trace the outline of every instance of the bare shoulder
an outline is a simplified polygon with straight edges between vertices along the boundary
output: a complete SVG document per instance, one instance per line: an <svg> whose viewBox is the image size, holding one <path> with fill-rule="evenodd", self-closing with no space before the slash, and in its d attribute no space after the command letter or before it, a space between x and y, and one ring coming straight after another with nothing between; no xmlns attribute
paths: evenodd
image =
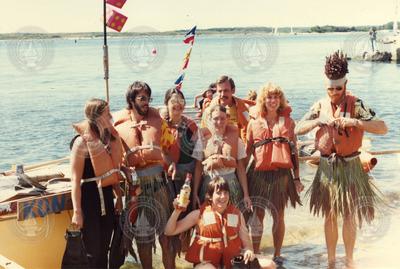
<svg viewBox="0 0 400 269"><path fill-rule="evenodd" d="M88 152L86 143L81 136L78 136L73 143L72 150L71 149L72 154L78 154L78 153L86 155Z"/></svg>

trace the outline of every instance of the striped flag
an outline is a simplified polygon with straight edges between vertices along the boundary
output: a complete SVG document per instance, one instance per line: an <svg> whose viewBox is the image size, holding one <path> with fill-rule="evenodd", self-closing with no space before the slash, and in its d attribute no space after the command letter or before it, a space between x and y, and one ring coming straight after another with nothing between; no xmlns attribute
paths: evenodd
<svg viewBox="0 0 400 269"><path fill-rule="evenodd" d="M193 45L195 36L196 32L195 34L197 26L195 26L185 35L185 39L182 41L186 44L190 44Z"/></svg>

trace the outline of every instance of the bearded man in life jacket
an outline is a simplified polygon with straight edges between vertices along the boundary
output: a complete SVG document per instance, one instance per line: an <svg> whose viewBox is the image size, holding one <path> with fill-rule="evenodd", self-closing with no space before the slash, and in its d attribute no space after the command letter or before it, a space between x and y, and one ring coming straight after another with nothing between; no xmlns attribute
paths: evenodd
<svg viewBox="0 0 400 269"><path fill-rule="evenodd" d="M301 135L316 129L315 146L321 153L319 165L313 182L308 192L310 199L310 210L315 215L322 214L325 218L325 233L328 255L328 263L332 266L335 262L336 247L338 238L338 230L337 217L343 217L343 238L347 264L352 267L353 259L353 250L355 245L357 221L361 227L362 221L371 222L374 218L374 210L380 199L379 192L372 182L369 176L363 169L359 156L364 132L369 132L375 134L387 134L386 124L376 116L375 112L371 109L360 99L347 90L347 80L348 66L346 56L338 51L326 58L325 68L327 96L314 104L309 111L297 125L295 129L296 134Z"/></svg>

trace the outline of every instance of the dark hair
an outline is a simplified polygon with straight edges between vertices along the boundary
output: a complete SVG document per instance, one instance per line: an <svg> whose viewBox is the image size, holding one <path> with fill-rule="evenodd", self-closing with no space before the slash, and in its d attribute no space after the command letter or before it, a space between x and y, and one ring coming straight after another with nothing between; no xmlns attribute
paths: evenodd
<svg viewBox="0 0 400 269"><path fill-rule="evenodd" d="M179 90L175 88L171 88L167 90L165 94L164 103L167 106L169 100L172 98L173 94L176 94L180 95L183 99L184 101L185 99L185 98L182 92L182 91Z"/></svg>
<svg viewBox="0 0 400 269"><path fill-rule="evenodd" d="M232 78L228 76L224 75L220 77L219 77L215 83L216 85L224 83L227 81L229 82L232 90L236 89L235 88L235 84Z"/></svg>
<svg viewBox="0 0 400 269"><path fill-rule="evenodd" d="M343 78L348 72L348 65L346 55L342 52L336 51L336 52L326 58L325 71L326 76L331 80L335 80Z"/></svg>
<svg viewBox="0 0 400 269"><path fill-rule="evenodd" d="M132 105L131 102L134 101L139 92L143 90L147 93L150 98L151 96L151 90L150 86L146 83L141 81L135 81L129 86L127 91L126 94L126 100L128 107L128 109L132 109Z"/></svg>
<svg viewBox="0 0 400 269"><path fill-rule="evenodd" d="M215 191L228 191L226 192L230 193L230 191L228 183L223 177L217 176L218 177L214 177L208 184L207 189L205 196L205 202L209 204L209 206L212 202L212 197Z"/></svg>

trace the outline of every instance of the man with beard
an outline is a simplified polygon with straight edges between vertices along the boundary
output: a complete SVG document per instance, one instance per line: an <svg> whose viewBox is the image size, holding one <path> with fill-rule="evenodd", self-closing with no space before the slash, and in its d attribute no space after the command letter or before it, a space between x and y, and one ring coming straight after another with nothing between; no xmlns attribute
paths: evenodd
<svg viewBox="0 0 400 269"><path fill-rule="evenodd" d="M238 127L240 132L240 136L244 142L245 141L246 135L246 130L249 119L249 115L247 106L245 101L235 96L234 97L235 89L235 84L232 78L224 75L217 79L216 84L216 96L211 102L208 108L204 112L202 118L201 127L208 127L207 121L209 120L210 116L210 107L219 104L225 106L227 110L229 117L229 123L233 125ZM254 102L250 103L254 105Z"/></svg>
<svg viewBox="0 0 400 269"><path fill-rule="evenodd" d="M158 110L149 106L151 99L151 89L147 83L139 81L135 81L128 89L126 93L127 108L116 113L114 117L115 121L115 126L121 137L124 150L124 162L128 169L128 178L131 186L139 183L140 189L133 196L137 195L137 204L132 205L129 211L130 219L133 225L133 231L137 244L140 259L143 269L152 269L152 247L155 241L155 234L159 234L159 240L162 250L162 258L164 267L168 269L175 268L175 253L171 253L171 242L164 234L164 228L171 212L172 208L167 206L171 204L163 171L164 156L161 147L161 140L163 128L166 128L166 124L160 116Z"/></svg>

